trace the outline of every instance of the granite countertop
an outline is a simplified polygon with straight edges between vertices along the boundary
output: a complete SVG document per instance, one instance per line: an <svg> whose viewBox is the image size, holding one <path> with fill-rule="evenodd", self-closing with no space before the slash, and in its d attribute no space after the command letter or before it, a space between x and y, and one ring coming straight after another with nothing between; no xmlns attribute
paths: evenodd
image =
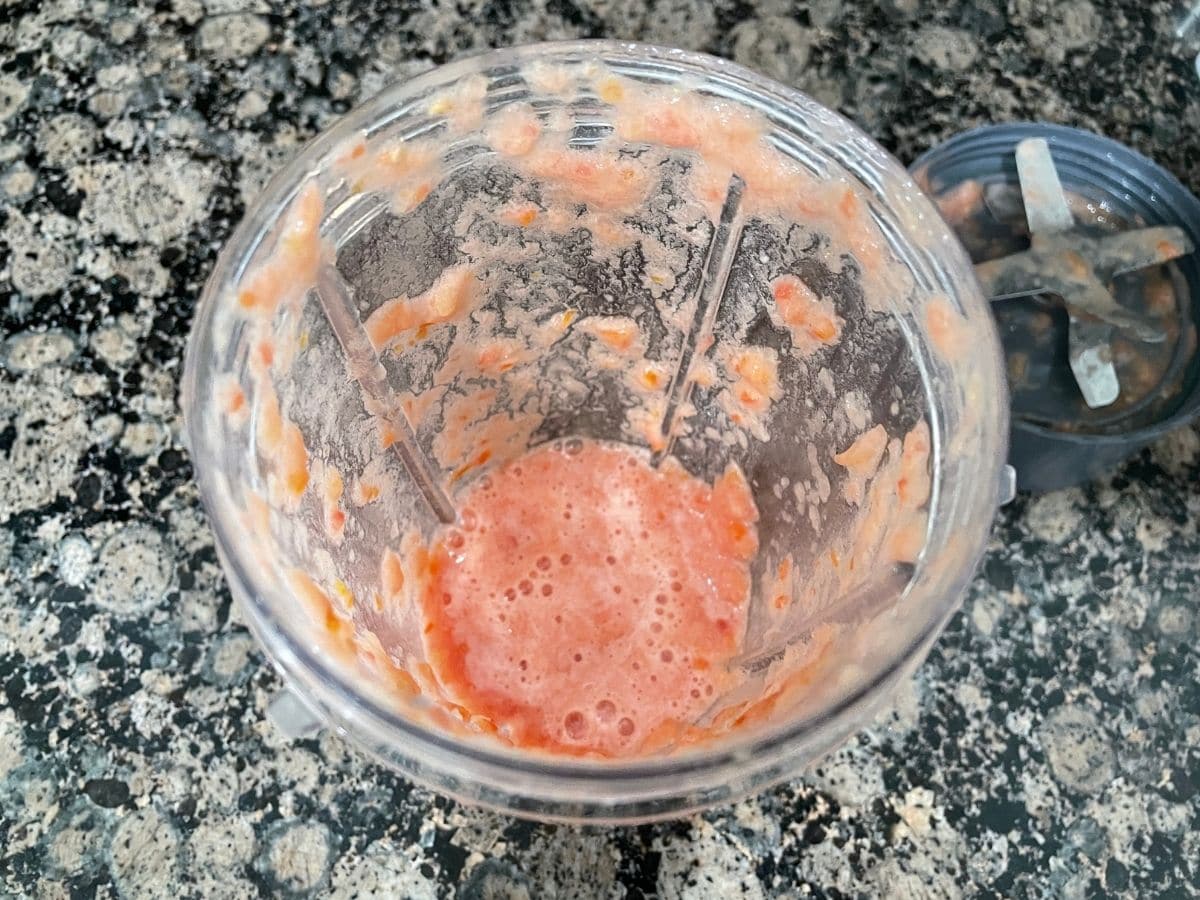
<svg viewBox="0 0 1200 900"><path fill-rule="evenodd" d="M220 246L260 185L308 136L389 82L484 46L582 35L637 38L722 53L799 87L846 113L905 161L962 128L987 121L1038 118L1100 130L1162 161L1194 190L1200 188L1200 89L1190 56L1170 41L1175 3L1095 0L746 2L742 0L416 0L390 12L370 3L212 0L13 1L0 16L0 651L0 890L5 896L246 897L270 894L433 897L1100 896L1191 895L1200 868L1200 696L1195 601L1200 574L1200 431L1182 430L1153 446L1105 483L1017 501L1001 512L983 569L932 655L889 712L805 778L735 806L671 824L585 831L520 822L439 799L371 763L332 734L289 743L263 717L278 683L230 602L179 438L178 379L191 309Z"/></svg>

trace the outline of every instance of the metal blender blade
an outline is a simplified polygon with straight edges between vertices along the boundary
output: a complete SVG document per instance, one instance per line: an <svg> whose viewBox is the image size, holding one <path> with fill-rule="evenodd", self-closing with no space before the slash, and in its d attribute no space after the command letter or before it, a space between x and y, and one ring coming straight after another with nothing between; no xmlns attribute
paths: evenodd
<svg viewBox="0 0 1200 900"><path fill-rule="evenodd" d="M975 270L986 295L994 301L1046 294L1061 296L1069 317L1069 357L1071 370L1089 408L1108 406L1119 397L1120 384L1112 359L1110 342L1115 329L1146 343L1159 343L1167 336L1154 320L1118 304L1108 286L1114 276L1168 261L1195 249L1186 234L1178 227L1143 228L1100 237L1090 237L1077 231L1045 138L1029 138L1018 143L1015 156L1030 236L1031 249L977 265Z"/></svg>

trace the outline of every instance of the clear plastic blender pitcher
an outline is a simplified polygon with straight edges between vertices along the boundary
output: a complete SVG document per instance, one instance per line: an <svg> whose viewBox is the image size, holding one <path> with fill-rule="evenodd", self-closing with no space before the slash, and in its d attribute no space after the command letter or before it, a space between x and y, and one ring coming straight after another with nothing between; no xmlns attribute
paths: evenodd
<svg viewBox="0 0 1200 900"><path fill-rule="evenodd" d="M1008 406L994 326L960 245L898 164L849 123L804 96L714 57L638 45L585 41L497 51L442 67L384 93L322 134L273 180L226 247L203 295L189 346L182 400L198 479L231 587L272 660L302 702L388 764L444 793L522 814L551 819L624 821L673 814L730 799L796 774L860 725L918 663L957 604L980 556L1001 491ZM760 519L749 609L731 687L676 739L621 758L567 757L513 747L502 729L438 694L412 593L423 543L454 516L461 491L533 446L584 439L630 444L710 481L734 463L748 479Z"/></svg>

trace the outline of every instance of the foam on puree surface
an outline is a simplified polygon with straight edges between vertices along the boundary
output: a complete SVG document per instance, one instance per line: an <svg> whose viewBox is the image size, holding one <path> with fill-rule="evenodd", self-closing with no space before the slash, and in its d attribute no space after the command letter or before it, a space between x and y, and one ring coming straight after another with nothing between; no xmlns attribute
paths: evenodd
<svg viewBox="0 0 1200 900"><path fill-rule="evenodd" d="M701 716L725 687L730 659L740 651L750 590L749 564L757 551L756 508L742 471L732 466L711 485L689 474L671 460L654 470L645 453L631 446L574 440L540 447L480 477L461 495L459 523L443 531L432 544L428 578L420 595L427 659L447 698L489 721L516 746L575 753L629 754L661 742Z"/></svg>

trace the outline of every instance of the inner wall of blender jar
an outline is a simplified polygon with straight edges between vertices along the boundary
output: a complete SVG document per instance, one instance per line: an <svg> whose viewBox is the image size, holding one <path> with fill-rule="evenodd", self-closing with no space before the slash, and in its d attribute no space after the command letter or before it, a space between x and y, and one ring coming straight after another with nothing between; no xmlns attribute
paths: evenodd
<svg viewBox="0 0 1200 900"><path fill-rule="evenodd" d="M487 128L504 115L504 106L461 128L446 151L415 163L400 180L374 184L359 158L381 165L418 145L379 135L342 153L343 171L327 192L321 232L364 322L377 341L387 378L451 495L534 445L584 437L660 450L666 395L696 309L697 290L729 173L695 147L613 140L610 108L593 97L590 104L547 101L536 117L536 140ZM909 337L892 312L863 291L913 292L899 266L893 281L875 242L845 240L868 227L862 189L828 171L815 185L807 218L764 199L761 183L743 207L741 241L710 333L692 371L694 390L669 450L689 472L711 481L733 462L747 475L759 513L759 544L738 685L714 703L709 722L757 724L754 714L788 716L823 703L822 674L880 646L852 632L894 607L924 545L930 492L929 393ZM318 649L370 674L370 687L439 727L490 740L432 684L425 668L411 562L437 525L357 385L320 305L310 296L280 306L268 325L242 327L235 376L251 418L230 435L243 448L244 503L270 565L302 602ZM272 395L300 450L261 446ZM798 318L785 314L795 278L814 293L814 306ZM286 478L304 483L287 498Z"/></svg>

